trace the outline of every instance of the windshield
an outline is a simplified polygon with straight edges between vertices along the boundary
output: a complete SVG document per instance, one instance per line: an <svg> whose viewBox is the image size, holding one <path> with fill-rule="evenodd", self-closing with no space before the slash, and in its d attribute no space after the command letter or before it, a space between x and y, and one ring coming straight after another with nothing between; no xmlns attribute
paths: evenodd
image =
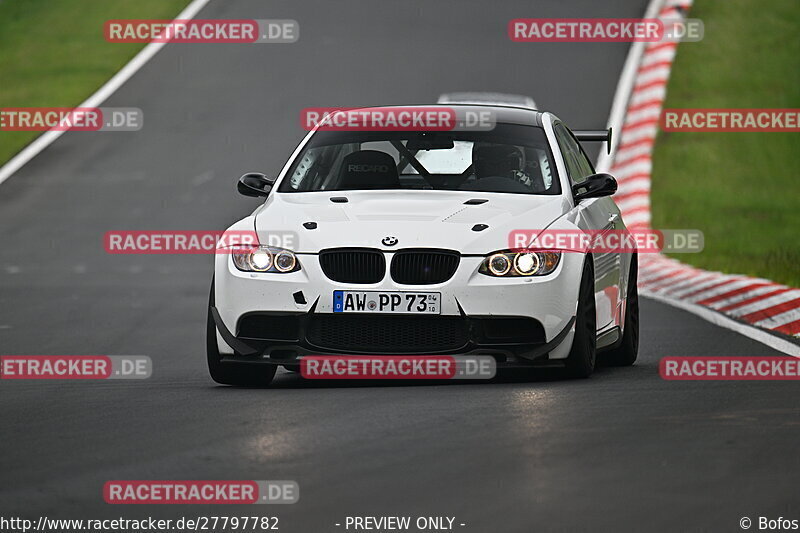
<svg viewBox="0 0 800 533"><path fill-rule="evenodd" d="M509 193L555 195L561 192L550 150L543 129L533 126L498 124L492 131L387 132L318 131L296 159L277 191L286 192L410 189L456 190Z"/></svg>

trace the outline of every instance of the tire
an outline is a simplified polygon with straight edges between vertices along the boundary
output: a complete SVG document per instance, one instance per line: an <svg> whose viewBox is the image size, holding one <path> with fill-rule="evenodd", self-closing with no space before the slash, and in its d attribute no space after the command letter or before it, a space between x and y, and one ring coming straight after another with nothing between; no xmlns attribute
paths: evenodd
<svg viewBox="0 0 800 533"><path fill-rule="evenodd" d="M596 314L594 288L594 273L591 260L588 256L584 267L579 291L574 336L571 350L566 360L566 371L568 376L574 378L587 378L593 373L596 365L596 343L597 339L596 328Z"/></svg>
<svg viewBox="0 0 800 533"><path fill-rule="evenodd" d="M223 363L218 349L216 333L216 328L210 308L214 305L214 285L212 281L207 318L207 362L210 375L215 382L226 385L258 387L268 385L274 377L277 369L277 365L264 364L230 363Z"/></svg>
<svg viewBox="0 0 800 533"><path fill-rule="evenodd" d="M638 290L638 262L637 257L634 253L631 260L631 269L628 283L626 299L626 313L621 344L603 355L603 362L609 366L631 366L637 360L639 339L639 313Z"/></svg>

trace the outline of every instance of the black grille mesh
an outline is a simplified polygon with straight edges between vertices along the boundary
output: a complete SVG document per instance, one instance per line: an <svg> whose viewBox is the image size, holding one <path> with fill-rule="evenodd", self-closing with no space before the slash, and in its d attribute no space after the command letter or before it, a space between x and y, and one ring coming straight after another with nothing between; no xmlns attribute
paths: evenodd
<svg viewBox="0 0 800 533"><path fill-rule="evenodd" d="M242 338L280 340L295 341L299 340L299 315L278 315L252 314L242 317L239 322L237 337Z"/></svg>
<svg viewBox="0 0 800 533"><path fill-rule="evenodd" d="M319 259L322 270L328 278L334 281L344 283L364 284L379 283L384 277L386 268L384 255L379 250L338 248L334 250L325 250L320 252Z"/></svg>
<svg viewBox="0 0 800 533"><path fill-rule="evenodd" d="M469 337L468 323L465 319L455 316L396 316L360 314L342 315L337 313L332 315L316 315L310 318L306 335L309 343L320 348L341 351L350 351L361 353L406 354L410 353L423 354L430 352L441 352L460 348L467 344Z"/></svg>
<svg viewBox="0 0 800 533"><path fill-rule="evenodd" d="M400 284L421 285L443 283L451 278L458 268L460 257L457 252L442 250L401 250L393 258L391 266L391 275L393 280Z"/></svg>

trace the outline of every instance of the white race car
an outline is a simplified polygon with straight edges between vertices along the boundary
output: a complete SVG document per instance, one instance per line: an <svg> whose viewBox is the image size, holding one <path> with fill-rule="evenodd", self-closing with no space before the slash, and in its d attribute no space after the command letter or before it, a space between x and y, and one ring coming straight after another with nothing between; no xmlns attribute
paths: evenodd
<svg viewBox="0 0 800 533"><path fill-rule="evenodd" d="M358 131L320 128L306 135L276 179L252 172L239 178L239 192L267 198L251 215L231 226L227 232L256 232L258 246L236 246L216 255L207 324L207 359L211 377L219 383L241 385L269 384L279 365L295 371L307 355L492 355L501 366L562 366L573 377L588 377L595 369L598 350L609 364L630 365L636 360L638 345L637 261L635 252L542 250L514 247L509 236L521 230L574 232L624 230L625 226L612 198L617 182L608 174L597 174L577 139L606 140L606 132L573 133L553 114L529 109L495 106L451 106L461 113L492 112L493 128L413 131Z"/></svg>

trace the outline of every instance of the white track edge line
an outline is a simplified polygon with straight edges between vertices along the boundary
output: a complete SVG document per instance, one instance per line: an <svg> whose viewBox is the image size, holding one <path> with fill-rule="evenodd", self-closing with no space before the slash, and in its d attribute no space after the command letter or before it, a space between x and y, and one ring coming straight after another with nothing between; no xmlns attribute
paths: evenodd
<svg viewBox="0 0 800 533"><path fill-rule="evenodd" d="M800 358L800 346L767 331L735 320L717 311L692 303L663 296L659 294L653 294L643 290L640 295L692 313L716 325L743 335L776 350L791 356Z"/></svg>
<svg viewBox="0 0 800 533"><path fill-rule="evenodd" d="M110 79L85 101L76 107L97 107L108 98L126 82L160 50L167 42L155 43L148 44ZM51 129L39 136L0 168L0 184L10 177L64 133L66 131L57 131ZM190 4L172 20L179 20L191 19L211 0L193 0Z"/></svg>

